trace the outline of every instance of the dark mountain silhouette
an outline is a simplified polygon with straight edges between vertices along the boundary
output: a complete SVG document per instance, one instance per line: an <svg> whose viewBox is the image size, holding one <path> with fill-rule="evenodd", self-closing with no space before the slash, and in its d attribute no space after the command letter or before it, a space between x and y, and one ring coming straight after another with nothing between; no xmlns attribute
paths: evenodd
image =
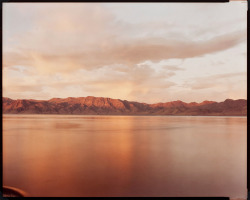
<svg viewBox="0 0 250 200"><path fill-rule="evenodd" d="M89 96L87 97L81 97L75 98L71 97L67 98L55 98L48 100L19 99L15 100L4 97L2 98L3 104L3 113L6 114L69 114L96 115L186 115L209 116L247 116L247 100L242 99L236 100L227 99L223 102L207 101L200 103L193 102L187 103L180 101L175 101L163 103L149 104L110 98L96 97Z"/></svg>

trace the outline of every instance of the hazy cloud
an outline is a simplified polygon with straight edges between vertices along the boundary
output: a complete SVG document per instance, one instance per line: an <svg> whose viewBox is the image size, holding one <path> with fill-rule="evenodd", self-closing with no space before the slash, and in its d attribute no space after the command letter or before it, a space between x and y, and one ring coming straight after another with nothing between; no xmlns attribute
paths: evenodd
<svg viewBox="0 0 250 200"><path fill-rule="evenodd" d="M4 66L19 65L34 66L42 72L54 73L55 72L67 72L78 69L87 69L89 70L107 65L113 65L115 64L131 66L149 60L153 62L157 62L168 59L177 58L190 58L225 50L234 46L246 40L246 31L236 31L238 32L229 33L222 36L219 36L209 40L200 42L195 42L184 40L169 40L161 38L150 38L137 40L125 41L117 43L112 43L104 47L94 46L88 50L76 49L74 53L60 53L63 49L59 48L57 54L48 53L44 53L37 51L25 51L24 48L22 53L4 53Z"/></svg>
<svg viewBox="0 0 250 200"><path fill-rule="evenodd" d="M229 73L212 75L210 76L200 77L193 79L185 84L184 83L184 87L189 87L194 90L197 90L211 88L217 87L217 88L221 87L225 87L229 85L230 83L230 85L239 81L238 78L240 78L240 80L244 80L246 77L246 73L244 72L240 72L236 73Z"/></svg>
<svg viewBox="0 0 250 200"><path fill-rule="evenodd" d="M163 68L169 70L173 71L186 70L182 68L177 66L165 65L167 66L163 66Z"/></svg>
<svg viewBox="0 0 250 200"><path fill-rule="evenodd" d="M227 65L227 60L214 62L204 57L227 51L231 49L235 49L246 42L246 20L238 26L238 19L243 19L241 13L235 21L226 21L227 16L231 16L232 5L228 11L220 5L211 11L201 5L197 7L193 5L171 5L165 8L155 4L150 8L144 5L134 4L132 15L136 14L137 18L133 20L128 11L132 8L126 6L96 3L66 4L51 3L47 4L35 4L31 3L23 4L4 4L3 21L3 94L10 97L19 96L34 98L42 97L44 98L93 95L142 101L146 102L159 101L169 97L180 98L182 93L183 99L188 89L194 92L209 89L208 92L215 94L210 90L221 86L225 90L235 77L241 77L235 68L235 74L217 75L213 77L205 77L188 80L191 64L184 69L183 61L194 59L194 63L199 64L198 58L203 57L208 65L214 66L213 71L219 65ZM181 80L185 82L184 87L179 87L180 80L173 79L180 74ZM179 22L184 18L188 20L186 26ZM222 15L223 21L220 17L213 20L209 16L218 16ZM199 73L202 73L203 66L199 66ZM195 94L198 98L202 98L202 95ZM180 10L188 11L181 14ZM196 18L193 13L198 13ZM220 31L214 31L217 27ZM240 53L244 52L243 47ZM221 25L227 22L225 26Z"/></svg>

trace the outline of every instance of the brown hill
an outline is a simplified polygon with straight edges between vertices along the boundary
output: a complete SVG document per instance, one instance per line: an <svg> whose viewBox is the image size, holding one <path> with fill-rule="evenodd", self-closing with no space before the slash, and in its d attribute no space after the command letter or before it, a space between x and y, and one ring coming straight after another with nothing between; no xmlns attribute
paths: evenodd
<svg viewBox="0 0 250 200"><path fill-rule="evenodd" d="M2 99L3 113L6 114L80 114L87 115L91 114L106 115L196 115L213 116L211 115L220 116L247 116L247 100L242 99L236 100L227 99L223 102L207 101L200 103L193 102L187 103L180 101L175 101L163 103L149 104L116 99L89 96L87 97L81 97L75 98L71 97L65 98L55 98L48 100L19 99L15 100L4 97Z"/></svg>

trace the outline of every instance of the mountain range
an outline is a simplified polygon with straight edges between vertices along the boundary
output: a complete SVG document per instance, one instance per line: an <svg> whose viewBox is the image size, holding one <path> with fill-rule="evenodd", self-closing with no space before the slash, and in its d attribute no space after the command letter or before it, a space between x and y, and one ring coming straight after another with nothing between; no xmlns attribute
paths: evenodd
<svg viewBox="0 0 250 200"><path fill-rule="evenodd" d="M208 101L204 101L201 103L192 102L190 103L186 103L179 100L163 103L150 104L124 100L89 96L87 97L82 97L54 98L47 100L21 99L14 100L3 96L2 101L2 108L3 114L70 114L93 115L184 115L191 116L189 115L200 116L247 116L247 100L243 99L234 100L228 99L222 102Z"/></svg>

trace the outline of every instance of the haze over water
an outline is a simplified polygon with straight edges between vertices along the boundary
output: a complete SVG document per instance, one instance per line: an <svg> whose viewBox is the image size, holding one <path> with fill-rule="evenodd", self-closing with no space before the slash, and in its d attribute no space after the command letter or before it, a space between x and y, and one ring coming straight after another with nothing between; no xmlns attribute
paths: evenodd
<svg viewBox="0 0 250 200"><path fill-rule="evenodd" d="M234 198L246 198L247 194L246 184L247 160L247 117L222 117L158 116L91 116L69 115L3 115L3 185L15 187L22 189L30 196L226 196Z"/></svg>

